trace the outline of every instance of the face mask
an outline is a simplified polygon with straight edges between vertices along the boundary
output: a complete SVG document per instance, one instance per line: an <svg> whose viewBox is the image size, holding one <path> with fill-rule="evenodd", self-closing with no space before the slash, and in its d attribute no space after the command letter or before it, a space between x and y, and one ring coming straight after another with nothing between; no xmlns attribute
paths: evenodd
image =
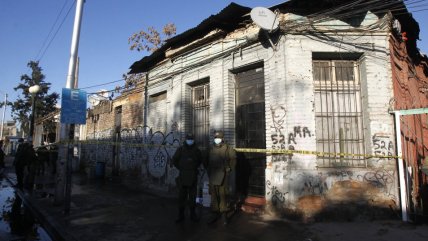
<svg viewBox="0 0 428 241"><path fill-rule="evenodd" d="M214 142L217 146L218 145L222 142L222 139L220 138L214 138Z"/></svg>
<svg viewBox="0 0 428 241"><path fill-rule="evenodd" d="M194 144L194 140L188 139L187 141L186 139L186 144L190 146Z"/></svg>

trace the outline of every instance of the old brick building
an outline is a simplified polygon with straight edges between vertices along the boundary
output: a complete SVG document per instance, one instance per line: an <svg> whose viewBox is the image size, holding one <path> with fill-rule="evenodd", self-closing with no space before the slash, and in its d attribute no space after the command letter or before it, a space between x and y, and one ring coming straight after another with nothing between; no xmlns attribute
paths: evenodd
<svg viewBox="0 0 428 241"><path fill-rule="evenodd" d="M193 132L199 145L205 150L211 141L213 130L225 130L225 140L238 149L238 164L233 176L237 179L231 190L246 195L246 208L256 205L266 205L267 210L280 214L285 213L303 218L353 218L359 214L373 216L389 215L392 209L400 209L399 187L407 185L398 181L396 138L393 110L426 107L426 73L426 58L419 55L414 40L411 51L417 58L407 57L409 45L400 38L402 32L394 33L395 19L407 30L408 37L418 38L418 25L408 13L401 1L340 1L340 8L337 1L295 1L284 2L269 9L275 12L279 27L271 31L261 29L250 17L251 9L232 3L217 14L206 19L197 26L167 41L163 47L131 65L131 73L146 74L140 89L109 102L109 111L97 114L96 107L88 117L86 134L88 139L107 140L112 144L92 144L84 146L86 162L104 161L116 172L136 171L148 187L166 191L174 188L177 170L169 165L170 159L185 133ZM402 131L403 145L412 146L414 155L402 158L418 172L416 165L426 154L426 144L426 117L404 121L415 128L416 135L412 137ZM419 187L426 182L426 176L420 174L415 185ZM201 169L201 181L207 177ZM409 99L409 93L418 99ZM415 75L408 75L411 69Z"/></svg>
<svg viewBox="0 0 428 241"><path fill-rule="evenodd" d="M127 172L130 168L141 170L141 163L135 166L125 163L121 169L120 164L120 156L119 145L113 144L121 142L123 138L127 138L121 134L126 132L130 129L136 128L143 125L143 103L144 97L142 93L142 86L139 84L130 89L125 90L118 97L113 100L105 99L96 103L88 112L86 125L82 131L84 133L82 139L89 142L81 147L82 152L81 159L85 166L95 166L96 162L102 162L107 164L108 172L118 174L120 169ZM101 141L99 144L97 141Z"/></svg>
<svg viewBox="0 0 428 241"><path fill-rule="evenodd" d="M401 131L398 135L402 143L402 150L403 162L406 172L403 173L406 183L408 212L411 218L415 221L420 221L421 217L428 218L428 178L427 173L422 171L424 162L427 160L428 142L428 120L427 116L428 110L428 59L426 55L419 53L416 44L419 32L419 25L410 19L402 19L404 20L394 22L393 29L389 39L391 55L392 79L394 91L394 98L391 102L391 108L398 113L403 113L399 119L399 123Z"/></svg>

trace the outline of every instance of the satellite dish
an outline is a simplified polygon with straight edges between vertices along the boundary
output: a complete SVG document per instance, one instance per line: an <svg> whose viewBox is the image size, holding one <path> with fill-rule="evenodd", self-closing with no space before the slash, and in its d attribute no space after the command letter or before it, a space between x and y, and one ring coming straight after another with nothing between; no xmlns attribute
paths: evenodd
<svg viewBox="0 0 428 241"><path fill-rule="evenodd" d="M100 98L96 95L92 95L94 94L90 95L89 94L88 99L89 103L93 106L95 106L99 104L100 102Z"/></svg>
<svg viewBox="0 0 428 241"><path fill-rule="evenodd" d="M251 10L251 11L250 15L252 20L262 29L271 31L276 30L279 26L279 21L276 14L267 8L263 7L256 7Z"/></svg>
<svg viewBox="0 0 428 241"><path fill-rule="evenodd" d="M102 100L103 98L103 96L105 100L106 99L109 97L109 92L107 91L109 90L103 89L99 90L97 93L101 98Z"/></svg>
<svg viewBox="0 0 428 241"><path fill-rule="evenodd" d="M102 89L97 92L88 96L88 100L91 105L94 106L98 105L99 104L101 100L107 100L108 98L108 90Z"/></svg>

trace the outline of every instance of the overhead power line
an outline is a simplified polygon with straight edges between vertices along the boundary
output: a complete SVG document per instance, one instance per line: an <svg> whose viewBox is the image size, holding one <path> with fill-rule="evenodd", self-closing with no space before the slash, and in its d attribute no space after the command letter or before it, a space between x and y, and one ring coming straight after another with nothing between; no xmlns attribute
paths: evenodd
<svg viewBox="0 0 428 241"><path fill-rule="evenodd" d="M66 5L68 0L65 0L63 5L54 22L52 25L50 30L45 39L35 58L37 60L45 46L48 41L50 36L51 36L52 32L53 31L55 26L57 25L59 18L61 15Z"/></svg>
<svg viewBox="0 0 428 241"><path fill-rule="evenodd" d="M125 80L123 79L119 79L121 80L117 80L109 82L96 85L84 87L82 88L78 88L81 89L88 89L102 86L110 84L119 82Z"/></svg>
<svg viewBox="0 0 428 241"><path fill-rule="evenodd" d="M66 14L63 18L60 24L54 34L51 38L46 47L43 51L39 58L38 59L36 55L37 62L38 61L40 62L41 58L42 59L49 48L51 44L57 35L62 26L69 14L75 3L75 1L73 1L68 10ZM57 18L57 20L59 16L62 12L62 8ZM57 25L56 24L56 22L55 22L51 29L52 32L53 26ZM43 48L43 46L46 44L43 44L42 47L39 52L40 53ZM50 31L47 38L48 38L51 32ZM65 4L67 1L68 0L66 0ZM64 8L65 5L62 7Z"/></svg>
<svg viewBox="0 0 428 241"><path fill-rule="evenodd" d="M428 4L420 4L421 2L427 3L427 0L404 0L405 4L405 7L402 6L399 1L371 0L367 1L363 0L357 0L346 4L329 9L320 11L297 19L286 21L287 25L291 27L296 26L300 27L305 26L310 26L316 23L318 24L336 19L342 18L346 18L361 14L374 9L377 10L376 13L386 13L390 11L397 11L409 9L414 10L411 12L425 11ZM124 80L122 79L97 85L85 87L80 89L87 89L115 83ZM117 88L112 90L108 90L107 92L112 92L117 91ZM170 75L174 73L166 73L166 75ZM124 87L119 87L120 90ZM206 58L205 57L197 57L200 58ZM184 68L187 70L190 68Z"/></svg>

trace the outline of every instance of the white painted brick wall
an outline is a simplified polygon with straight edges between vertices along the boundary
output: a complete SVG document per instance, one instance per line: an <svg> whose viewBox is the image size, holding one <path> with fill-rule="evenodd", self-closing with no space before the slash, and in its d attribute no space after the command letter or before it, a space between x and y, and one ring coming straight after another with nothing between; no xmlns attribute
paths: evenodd
<svg viewBox="0 0 428 241"><path fill-rule="evenodd" d="M256 44L202 66L174 76L168 94L168 112L167 122L173 120L178 122L179 126L183 126L186 113L181 109L186 84L205 78L209 78L210 84L210 131L221 129L226 131L226 139L234 145L235 111L235 89L232 70L251 64L259 62L264 62L265 85L266 143L267 148L281 148L288 149L290 144L298 150L316 151L313 75L312 68L312 52L345 52L354 51L363 53L361 70L364 75L361 79L361 84L363 100L364 130L367 153L373 153L373 136L381 136L393 141L394 133L394 125L392 116L388 112L388 103L393 95L390 71L389 57L386 53L388 46L385 40L386 36L352 36L337 39L343 41L353 41L348 43L333 43L296 35L287 35L281 39L275 52L271 48ZM306 193L299 191L305 189L305 180L312 179L316 182L323 182L326 188L330 188L339 178L329 175L329 169L317 169L316 159L314 155L294 154L291 162L286 160L278 161L271 156L267 158L266 180L280 192L287 195L288 203L293 207L294 201ZM297 136L289 141L290 134L294 134L296 128L307 128L312 136L303 137ZM178 70L185 59L194 57L191 53L174 61L172 69ZM218 46L197 53L198 56L210 56ZM274 143L273 135L283 135L283 146ZM354 172L361 176L371 169L358 169ZM373 46L377 51L359 48L359 46ZM394 186L390 194L395 195ZM319 187L320 195L324 191ZM341 177L347 180L352 177ZM272 197L267 194L268 201ZM267 187L267 192L273 187Z"/></svg>

